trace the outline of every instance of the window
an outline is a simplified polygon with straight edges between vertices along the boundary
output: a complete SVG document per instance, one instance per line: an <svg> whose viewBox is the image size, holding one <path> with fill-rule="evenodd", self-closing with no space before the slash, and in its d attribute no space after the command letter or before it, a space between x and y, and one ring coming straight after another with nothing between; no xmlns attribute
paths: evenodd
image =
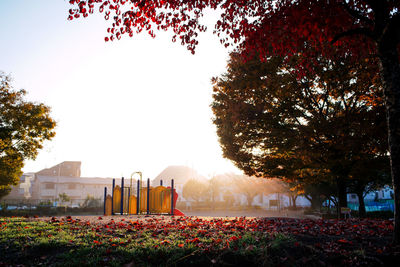
<svg viewBox="0 0 400 267"><path fill-rule="evenodd" d="M53 183L46 183L45 185L45 189L54 189L55 188L55 184Z"/></svg>
<svg viewBox="0 0 400 267"><path fill-rule="evenodd" d="M68 189L72 190L76 189L76 184L68 184Z"/></svg>

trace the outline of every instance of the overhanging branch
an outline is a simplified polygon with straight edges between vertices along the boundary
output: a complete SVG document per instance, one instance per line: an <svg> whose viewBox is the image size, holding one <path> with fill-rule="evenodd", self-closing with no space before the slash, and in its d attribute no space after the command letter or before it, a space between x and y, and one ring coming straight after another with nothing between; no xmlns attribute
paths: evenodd
<svg viewBox="0 0 400 267"><path fill-rule="evenodd" d="M373 25L373 21L367 17L365 16L360 12L351 8L346 2L343 2L341 3L344 8L349 14L355 18L360 20L371 25Z"/></svg>
<svg viewBox="0 0 400 267"><path fill-rule="evenodd" d="M355 35L363 35L370 38L374 40L376 40L374 33L369 29L365 28L355 28L341 33L335 36L333 40L330 42L333 44L343 37Z"/></svg>

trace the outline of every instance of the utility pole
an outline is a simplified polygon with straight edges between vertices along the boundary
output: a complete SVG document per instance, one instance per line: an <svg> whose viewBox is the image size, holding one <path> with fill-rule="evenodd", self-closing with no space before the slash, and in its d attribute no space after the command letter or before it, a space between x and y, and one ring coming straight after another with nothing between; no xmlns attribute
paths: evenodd
<svg viewBox="0 0 400 267"><path fill-rule="evenodd" d="M61 172L61 164L62 164L61 162L58 166L58 171L57 182L55 186L55 201L57 200L58 192L59 181Z"/></svg>

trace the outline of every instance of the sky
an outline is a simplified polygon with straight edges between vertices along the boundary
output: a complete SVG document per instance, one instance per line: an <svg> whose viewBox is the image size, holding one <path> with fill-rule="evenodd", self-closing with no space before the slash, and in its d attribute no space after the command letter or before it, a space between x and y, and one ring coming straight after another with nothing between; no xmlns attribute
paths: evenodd
<svg viewBox="0 0 400 267"><path fill-rule="evenodd" d="M214 11L207 12L204 19L211 30L199 36L199 44L194 56L185 47L171 41L172 33L158 31L155 40L146 34L136 35L132 38L126 37L118 41L104 42L108 23L99 13L84 19L68 21L67 16L70 5L64 0L0 0L0 70L12 76L14 89L24 89L28 92L26 100L43 103L51 107L51 115L57 122L56 137L45 143L36 160L27 160L23 172L35 172L52 166L64 161L82 161L82 177L129 177L134 171L142 171L145 178L153 178L169 165L185 165L193 168L207 177L226 172L241 173L231 162L223 158L215 127L212 123L212 112L210 106L212 99L211 78L225 72L229 52L212 33L213 23L218 19L218 13Z"/></svg>

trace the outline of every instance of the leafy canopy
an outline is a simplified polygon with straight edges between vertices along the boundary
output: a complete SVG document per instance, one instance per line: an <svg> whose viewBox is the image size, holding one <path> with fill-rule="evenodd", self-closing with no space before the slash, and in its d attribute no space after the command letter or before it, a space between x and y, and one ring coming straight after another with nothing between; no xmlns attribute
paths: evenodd
<svg viewBox="0 0 400 267"><path fill-rule="evenodd" d="M314 183L310 178L330 180L338 176L348 178L351 172L356 173L356 164L361 160L370 160L387 155L387 136L381 84L374 67L363 60L356 64L341 58L334 61L319 57L317 65L300 80L289 71L297 66L298 59L287 62L281 57L277 56L263 62L257 58L244 62L240 55L233 53L229 62L227 73L214 80L214 90L212 108L215 116L214 120L224 156L230 159L247 174L265 177L278 177Z"/></svg>
<svg viewBox="0 0 400 267"><path fill-rule="evenodd" d="M25 90L13 90L11 84L11 78L0 72L0 194L8 193L10 189L10 185L16 185L22 173L23 162L27 159L35 159L44 141L52 139L55 135L54 128L56 125L55 121L50 117L50 108L40 103L35 103L24 100Z"/></svg>

